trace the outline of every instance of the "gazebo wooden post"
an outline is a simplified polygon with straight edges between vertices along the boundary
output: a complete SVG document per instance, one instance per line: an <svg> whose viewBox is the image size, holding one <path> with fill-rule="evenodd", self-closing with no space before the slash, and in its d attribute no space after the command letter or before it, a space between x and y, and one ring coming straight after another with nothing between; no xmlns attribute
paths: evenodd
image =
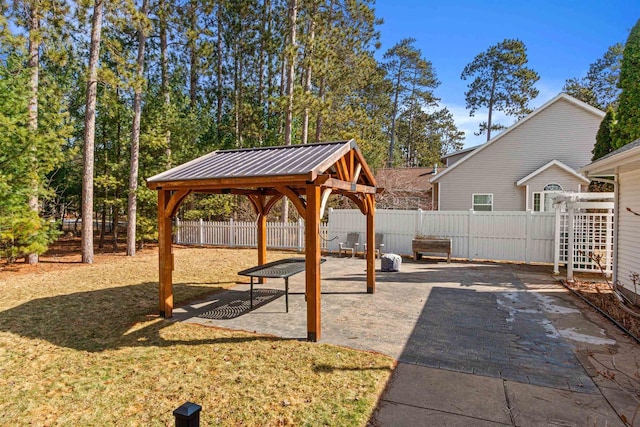
<svg viewBox="0 0 640 427"><path fill-rule="evenodd" d="M366 260L367 270L367 293L373 294L375 291L375 255L376 251L375 242L375 199L373 195L366 195L365 205L369 208L366 211L366 224L367 234L366 238L367 244Z"/></svg>
<svg viewBox="0 0 640 427"><path fill-rule="evenodd" d="M257 235L258 257L258 265L264 265L267 261L267 226L266 222L267 218L265 213L259 213L257 220ZM258 283L266 283L266 278L260 278Z"/></svg>
<svg viewBox="0 0 640 427"><path fill-rule="evenodd" d="M159 313L161 317L168 318L172 317L173 299L172 273L173 267L172 240L172 234L171 213L167 209L171 196L171 191L160 189L158 192L158 233L159 255Z"/></svg>
<svg viewBox="0 0 640 427"><path fill-rule="evenodd" d="M305 241L306 292L307 310L307 320L308 340L315 342L321 339L321 298L320 265L321 252L319 236L319 232L320 218L319 213L321 201L321 187L309 183L306 188Z"/></svg>

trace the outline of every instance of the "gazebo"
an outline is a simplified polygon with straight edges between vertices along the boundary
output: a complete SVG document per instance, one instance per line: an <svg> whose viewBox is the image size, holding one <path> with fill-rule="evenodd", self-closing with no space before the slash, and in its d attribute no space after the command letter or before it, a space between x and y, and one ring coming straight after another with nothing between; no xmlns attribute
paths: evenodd
<svg viewBox="0 0 640 427"><path fill-rule="evenodd" d="M375 179L354 140L312 144L215 151L147 179L149 189L158 191L159 292L159 310L162 317L171 318L173 308L173 292L172 273L174 266L172 247L172 220L183 200L191 193L228 194L245 195L251 202L257 215L258 266L266 263L266 218L275 203L284 197L289 199L305 222L305 290L307 306L307 337L309 341L318 341L321 336L321 303L320 268L321 256L319 230L321 215L331 193L344 195L354 202L366 217L366 241L369 248L375 247L375 195L377 190ZM369 250L366 254L367 277L366 284L368 294L375 292L375 251Z"/></svg>

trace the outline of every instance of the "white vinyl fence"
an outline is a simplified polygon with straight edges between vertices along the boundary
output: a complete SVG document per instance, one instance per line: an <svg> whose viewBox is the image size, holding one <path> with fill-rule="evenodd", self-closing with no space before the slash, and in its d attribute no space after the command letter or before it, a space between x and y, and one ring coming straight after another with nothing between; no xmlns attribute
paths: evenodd
<svg viewBox="0 0 640 427"><path fill-rule="evenodd" d="M566 265L569 242L567 213L561 213L556 243L556 217L554 212L520 212L432 211L386 210L378 209L376 213L376 232L384 235L384 252L412 256L411 240L417 236L429 236L448 237L452 242L452 257L473 260L500 260L504 261L554 263L555 244L558 244L559 262ZM599 271L599 267L589 258L589 254L601 255L605 271L611 272L613 240L613 213L574 213L574 248L573 255L575 271ZM257 228L255 222L222 221L218 222L176 220L175 243L186 245L212 245L232 247L257 247ZM329 209L328 224L322 224L320 228L322 250L337 251L340 242L346 242L347 233L360 232L360 242L365 243L366 217L358 210L339 210ZM267 222L267 247L273 249L287 249L304 250L304 222L301 218L297 223Z"/></svg>
<svg viewBox="0 0 640 427"><path fill-rule="evenodd" d="M376 232L384 234L384 251L404 255L412 255L411 240L417 236L428 236L449 237L452 242L452 256L456 258L528 262L554 263L555 230L555 212L516 212L436 211L376 210ZM587 257L589 253L602 254L605 270L609 270L611 265L613 226L613 213L575 213L576 223L581 225L574 227L574 270L579 271L598 271L598 267ZM359 232L361 242L365 240L366 218L357 210L330 210L328 228L329 250L338 250L338 242L344 242L348 232ZM560 263L566 263L568 242L567 221L563 219L559 229ZM561 218L566 218L568 214L562 213Z"/></svg>
<svg viewBox="0 0 640 427"><path fill-rule="evenodd" d="M243 222L231 220L227 221L186 221L176 220L175 243L186 245L208 245L234 247L257 247L257 226L255 222ZM297 223L267 222L267 249L294 249L300 251L304 250L305 242L305 229L304 222L301 218ZM327 250L327 225L320 224L321 249Z"/></svg>

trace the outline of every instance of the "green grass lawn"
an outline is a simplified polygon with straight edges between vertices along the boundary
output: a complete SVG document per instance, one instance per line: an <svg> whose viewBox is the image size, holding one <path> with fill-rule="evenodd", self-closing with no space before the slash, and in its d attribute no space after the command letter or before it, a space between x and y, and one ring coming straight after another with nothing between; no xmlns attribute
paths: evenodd
<svg viewBox="0 0 640 427"><path fill-rule="evenodd" d="M389 377L394 361L385 356L327 345L302 342L208 327L170 322L157 317L157 252L150 248L131 258L120 255L98 255L94 265L83 265L66 256L58 259L44 257L41 266L0 270L0 425L173 425L172 411L187 400L202 405L201 425L325 425L358 426L366 424ZM176 305L228 287L243 279L235 273L256 263L255 250L175 249L174 292ZM269 261L291 255L269 252Z"/></svg>

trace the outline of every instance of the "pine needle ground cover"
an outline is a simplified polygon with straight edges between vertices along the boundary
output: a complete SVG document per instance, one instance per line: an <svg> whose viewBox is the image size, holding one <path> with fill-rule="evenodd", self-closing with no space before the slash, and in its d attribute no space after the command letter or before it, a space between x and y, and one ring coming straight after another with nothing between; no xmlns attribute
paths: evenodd
<svg viewBox="0 0 640 427"><path fill-rule="evenodd" d="M173 425L172 411L187 400L202 405L201 425L366 425L394 365L391 359L380 355L320 344L309 343L168 321L157 317L157 252L149 248L131 259L117 254L97 256L94 265L80 265L74 257L43 258L41 265L9 268L0 273L0 425ZM255 264L255 250L175 249L174 292L176 305L226 288L243 279L236 272ZM270 260L292 256L285 253L269 253Z"/></svg>

